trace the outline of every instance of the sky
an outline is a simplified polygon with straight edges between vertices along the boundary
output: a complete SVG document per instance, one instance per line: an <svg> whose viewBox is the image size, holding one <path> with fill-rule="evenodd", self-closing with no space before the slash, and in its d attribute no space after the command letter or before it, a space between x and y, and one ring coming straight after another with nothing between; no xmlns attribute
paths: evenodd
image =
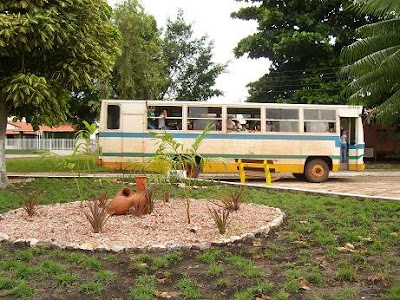
<svg viewBox="0 0 400 300"><path fill-rule="evenodd" d="M253 21L244 21L230 18L230 14L246 4L243 2L238 2L234 0L140 0L141 3L145 9L146 13L153 15L156 19L159 28L164 27L168 18L175 19L178 9L183 9L186 22L193 23L193 28L195 35L199 36L206 35L214 42L214 61L218 63L228 63L228 67L226 73L220 75L216 82L216 87L223 91L224 95L210 100L213 102L244 102L248 95L246 85L250 82L256 80L266 73L270 64L267 59L259 59L255 60L244 57L238 59L234 58L233 49L241 39L257 31L257 23ZM122 0L108 0L108 3L113 6Z"/></svg>

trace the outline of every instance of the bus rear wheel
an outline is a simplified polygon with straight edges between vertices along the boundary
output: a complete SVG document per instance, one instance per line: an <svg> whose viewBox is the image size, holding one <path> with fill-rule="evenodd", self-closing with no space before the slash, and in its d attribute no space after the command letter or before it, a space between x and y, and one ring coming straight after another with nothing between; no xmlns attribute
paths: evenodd
<svg viewBox="0 0 400 300"><path fill-rule="evenodd" d="M305 169L305 174L304 174L306 178L309 182L318 183L326 182L329 177L329 167L327 163L327 162L321 159L313 159L307 163Z"/></svg>

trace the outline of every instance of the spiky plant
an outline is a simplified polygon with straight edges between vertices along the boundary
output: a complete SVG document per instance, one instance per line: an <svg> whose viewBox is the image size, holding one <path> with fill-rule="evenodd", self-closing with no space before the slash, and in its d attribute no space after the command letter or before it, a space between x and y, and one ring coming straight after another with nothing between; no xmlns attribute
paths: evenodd
<svg viewBox="0 0 400 300"><path fill-rule="evenodd" d="M369 108L377 107L376 116L379 121L389 124L394 124L400 120L400 6L400 2L391 0L364 0L359 2L358 10L363 14L367 14L379 17L383 20L358 28L358 40L343 49L342 56L348 65L342 69L342 74L351 79L350 83L345 91L345 96L349 96L350 102L357 104L361 104Z"/></svg>
<svg viewBox="0 0 400 300"><path fill-rule="evenodd" d="M238 189L236 189L232 191L225 192L221 195L221 199L220 200L221 204L216 204L231 212L239 210L240 206L243 201L243 197L245 192L245 188L246 187L242 186Z"/></svg>
<svg viewBox="0 0 400 300"><path fill-rule="evenodd" d="M40 202L41 201L41 197L34 193L27 198L24 196L23 195L21 203L22 201L23 208L28 215L30 217L34 216L37 212L37 206Z"/></svg>
<svg viewBox="0 0 400 300"><path fill-rule="evenodd" d="M225 209L222 209L218 210L214 208L208 208L210 214L218 230L221 235L225 234L227 227L230 222L229 218L230 216L230 211Z"/></svg>
<svg viewBox="0 0 400 300"><path fill-rule="evenodd" d="M101 194L98 198L87 202L87 209L81 207L82 211L87 219L91 225L94 233L104 232L104 227L110 216L106 210L107 196L106 194Z"/></svg>

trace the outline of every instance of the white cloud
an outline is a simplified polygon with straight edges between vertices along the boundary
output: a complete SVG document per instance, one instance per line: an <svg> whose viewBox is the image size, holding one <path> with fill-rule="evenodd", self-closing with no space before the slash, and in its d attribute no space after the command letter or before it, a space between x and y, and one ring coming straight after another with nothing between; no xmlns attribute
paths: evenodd
<svg viewBox="0 0 400 300"><path fill-rule="evenodd" d="M219 63L223 63L230 62L228 68L227 73L221 75L217 80L217 87L224 92L224 96L211 100L219 102L239 102L244 101L248 94L246 86L249 82L254 81L266 73L269 65L268 60L264 59L253 60L243 57L239 59L234 59L233 49L241 39L252 33L256 32L257 23L253 21L244 21L230 18L230 14L242 7L244 2L237 2L233 0L142 0L141 2L147 12L155 16L159 27L165 26L167 19L175 17L180 7L184 12L185 21L193 23L195 34L200 36L206 34L214 43L214 60ZM120 1L114 0L107 0L111 6Z"/></svg>

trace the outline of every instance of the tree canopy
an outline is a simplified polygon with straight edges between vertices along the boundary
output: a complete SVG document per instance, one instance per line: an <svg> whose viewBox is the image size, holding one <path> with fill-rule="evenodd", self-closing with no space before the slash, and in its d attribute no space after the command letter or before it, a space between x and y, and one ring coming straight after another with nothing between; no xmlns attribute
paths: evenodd
<svg viewBox="0 0 400 300"><path fill-rule="evenodd" d="M67 111L67 103L71 96L71 89L91 85L94 79L106 77L112 69L114 62L114 58L118 50L119 32L110 21L111 9L104 0L3 0L0 4L0 180L0 186L5 186L7 182L5 174L4 146L7 116L26 117L27 120L35 125L42 124L53 124L65 119Z"/></svg>
<svg viewBox="0 0 400 300"><path fill-rule="evenodd" d="M165 100L174 100L203 101L215 96L222 95L222 92L214 87L216 79L225 69L226 65L214 63L212 58L213 44L208 39L206 35L199 38L194 37L194 33L191 24L186 23L183 16L183 11L179 10L175 20L168 19L163 40L163 53L166 65L167 83L164 89L162 97Z"/></svg>
<svg viewBox="0 0 400 300"><path fill-rule="evenodd" d="M372 0L367 0L357 9L361 13L366 13L378 16L383 16L384 20L371 24L360 27L357 31L358 40L343 50L343 57L349 65L343 68L342 72L351 80L345 94L350 96L349 98L351 102L361 104L367 107L376 109L372 110L381 122L389 124L398 124L400 120L400 11L400 3L394 1Z"/></svg>
<svg viewBox="0 0 400 300"><path fill-rule="evenodd" d="M163 59L161 33L153 16L146 14L138 0L128 0L116 6L114 13L115 24L121 32L122 36L122 51L117 60L113 74L112 82L114 90L114 97L121 99L158 99L165 84L166 80L166 75L164 71L165 64Z"/></svg>
<svg viewBox="0 0 400 300"><path fill-rule="evenodd" d="M354 2L350 0L312 0L308 1L288 0L271 0L267 1L255 0L249 0L255 5L242 8L238 11L233 13L232 17L244 20L254 20L258 22L258 31L254 34L243 38L234 50L237 57L247 55L251 58L268 58L272 63L268 73L255 82L249 83L249 101L268 102L316 103L340 103L344 101L339 94L348 82L341 79L336 76L341 66L340 55L342 47L351 44L355 38L355 29L371 21L371 19L348 8Z"/></svg>

